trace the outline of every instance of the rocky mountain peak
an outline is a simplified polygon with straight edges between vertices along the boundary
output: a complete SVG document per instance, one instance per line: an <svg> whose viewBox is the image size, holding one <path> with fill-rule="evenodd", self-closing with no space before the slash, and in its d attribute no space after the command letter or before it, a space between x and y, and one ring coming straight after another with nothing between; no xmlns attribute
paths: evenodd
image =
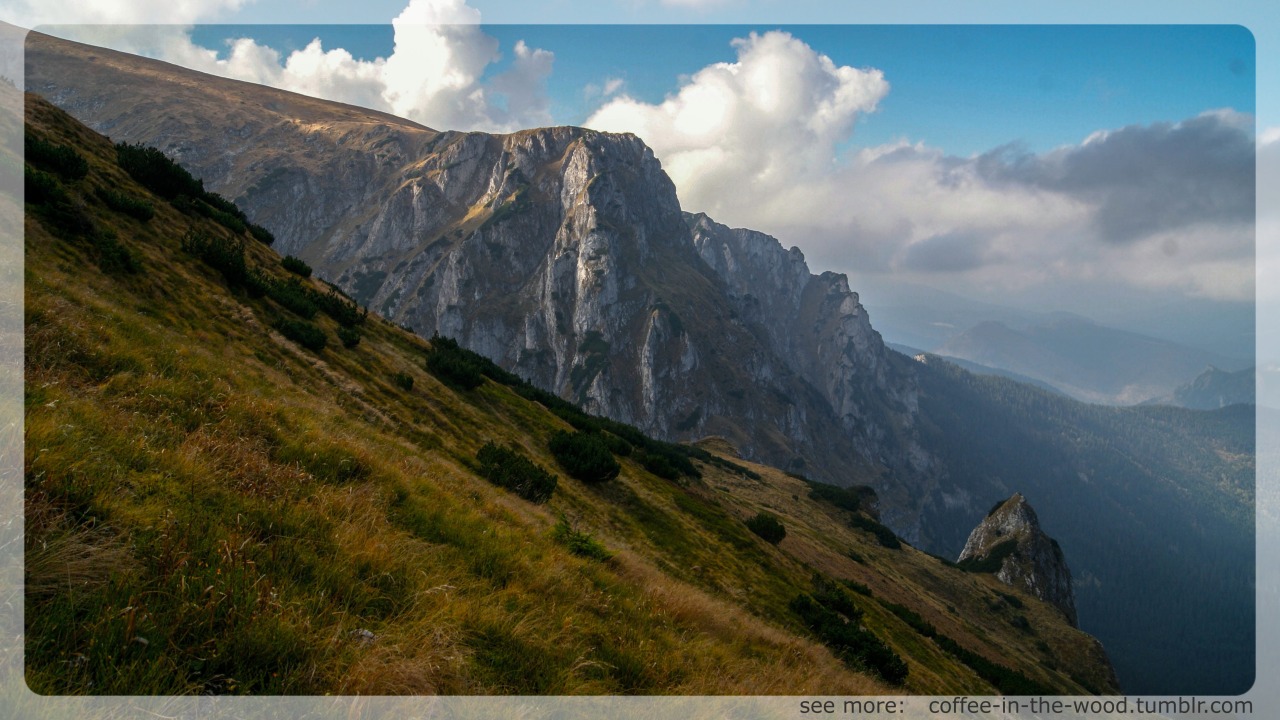
<svg viewBox="0 0 1280 720"><path fill-rule="evenodd" d="M1020 493L1014 493L1011 497L997 504L971 533L957 562L988 565L999 580L1009 585L1023 589L1059 608L1074 627L1077 621L1071 574L1060 546L1042 530L1036 512Z"/></svg>

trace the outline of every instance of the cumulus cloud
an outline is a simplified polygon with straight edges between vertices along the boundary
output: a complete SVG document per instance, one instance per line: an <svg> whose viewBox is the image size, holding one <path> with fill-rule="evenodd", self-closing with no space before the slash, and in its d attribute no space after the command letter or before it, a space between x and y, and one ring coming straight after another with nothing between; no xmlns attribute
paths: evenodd
<svg viewBox="0 0 1280 720"><path fill-rule="evenodd" d="M1254 185L1255 142L1252 136L1252 117L1222 109L1180 122L1128 127L1094 133L1081 144L1039 156L1003 157L1000 151L980 158L978 162L992 181L1033 185L1079 198L1096 206L1095 225L1102 240L1120 243L1138 240L1154 233L1200 223L1251 223L1255 214Z"/></svg>
<svg viewBox="0 0 1280 720"><path fill-rule="evenodd" d="M907 142L848 151L858 118L887 100L890 87L880 70L839 66L788 33L773 32L735 40L736 62L717 63L695 73L661 103L649 104L624 95L605 103L586 123L599 129L634 132L651 145L676 184L685 209L708 213L722 223L759 229L801 246L815 267L857 273L890 273L926 282L948 277L999 290L1027 290L1053 283L1108 283L1220 299L1251 299L1253 291L1254 141L1251 116L1220 109L1181 121L1100 131L1076 144L1039 155L1008 146L974 157L955 157L935 148Z"/></svg>
<svg viewBox="0 0 1280 720"><path fill-rule="evenodd" d="M595 111L585 125L602 130L635 132L658 151L685 204L714 213L725 193L749 183L755 196L781 190L806 173L826 171L836 144L848 136L859 114L872 111L890 89L881 72L837 65L788 33L776 31L735 40L738 62L714 64L697 72L678 92L655 106L623 94Z"/></svg>
<svg viewBox="0 0 1280 720"><path fill-rule="evenodd" d="M462 0L412 0L393 21L394 47L388 57L362 61L343 48L326 49L318 38L287 56L250 38L229 38L224 54L193 43L188 27L139 26L67 28L64 35L129 52L147 55L203 72L266 85L318 97L386 111L440 129L504 131L551 123L545 85L554 61L553 53L516 42L508 68L487 80L485 72L502 58L497 41L479 29L480 13Z"/></svg>

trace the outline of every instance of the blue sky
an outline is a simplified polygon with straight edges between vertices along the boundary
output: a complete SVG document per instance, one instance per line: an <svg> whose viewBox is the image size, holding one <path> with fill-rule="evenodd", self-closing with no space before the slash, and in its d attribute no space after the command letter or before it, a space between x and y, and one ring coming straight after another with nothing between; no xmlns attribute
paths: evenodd
<svg viewBox="0 0 1280 720"><path fill-rule="evenodd" d="M1255 126L1266 156L1280 154L1275 69L1280 66L1280 25L1262 2L1079 2L1068 4L913 2L910 6L797 0L558 0L535 4L498 0L374 0L356 5L325 0L211 0L78 3L68 0L0 0L91 21L185 23L118 40L119 47L220 74L388 110L440 129L508 130L553 123L637 133L652 146L676 184L682 205L730 225L760 229L803 249L813 269L844 272L874 300L888 288L914 283L982 300L1081 313L1106 322L1116 309L1175 307L1189 302L1251 308L1255 293L1253 174ZM1264 198L1257 234L1270 238L1279 223ZM1280 251L1266 243L1255 265L1269 272L1280 263ZM431 32L421 22L483 22ZM1241 334L1250 332L1251 313L1236 312Z"/></svg>
<svg viewBox="0 0 1280 720"><path fill-rule="evenodd" d="M1098 129L1182 119L1207 110L1228 107L1248 114L1255 111L1255 47L1252 33L1240 26L944 26L788 25L763 23L754 25L604 26L560 25L487 25L484 30L508 50L519 40L555 53L554 71L547 80L552 120L558 124L582 124L601 102L585 90L619 78L628 94L654 104L678 89L680 78L709 64L734 60L730 42L753 31L786 30L840 65L881 68L892 89L876 111L860 118L853 145L878 145L906 138L966 156L1012 142L1038 152L1080 141ZM248 36L285 53L302 48L318 36L326 48L343 47L362 61L389 56L394 48L390 24L359 25L202 26L192 36L200 45L226 53L225 39ZM511 64L509 56L485 69L490 78Z"/></svg>

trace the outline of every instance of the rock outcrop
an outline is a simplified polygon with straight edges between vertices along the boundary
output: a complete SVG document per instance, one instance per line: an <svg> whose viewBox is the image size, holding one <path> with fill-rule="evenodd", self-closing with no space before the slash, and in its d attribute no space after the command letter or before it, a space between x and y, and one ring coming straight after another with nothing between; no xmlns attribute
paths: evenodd
<svg viewBox="0 0 1280 720"><path fill-rule="evenodd" d="M168 153L274 233L280 253L296 255L370 309L427 337L438 332L584 407L673 441L720 434L735 443L746 457L833 484L873 484L881 494L886 523L913 543L921 540L920 504L927 495L931 459L915 439L917 404L912 362L887 350L843 274L812 275L801 253L762 233L733 229L681 211L673 185L651 150L635 136L567 127L543 128L502 135L434 130L389 116L187 71L151 61L33 35L28 50L28 87L114 139L153 145ZM146 102L161 76L169 76L164 112Z"/></svg>
<svg viewBox="0 0 1280 720"><path fill-rule="evenodd" d="M1073 626L1078 626L1071 574L1060 546L1041 529L1036 513L1021 494L1016 493L996 506L973 531L958 559L958 563L983 563L989 565L998 579L1007 584L1022 589L1060 609Z"/></svg>

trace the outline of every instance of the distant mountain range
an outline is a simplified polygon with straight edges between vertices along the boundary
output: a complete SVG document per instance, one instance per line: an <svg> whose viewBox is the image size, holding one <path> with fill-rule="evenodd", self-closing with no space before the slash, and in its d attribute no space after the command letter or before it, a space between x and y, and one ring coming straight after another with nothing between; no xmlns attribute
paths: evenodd
<svg viewBox="0 0 1280 720"><path fill-rule="evenodd" d="M1008 380L975 376L933 355L915 360L888 349L843 274L811 273L800 251L763 234L683 212L658 159L637 137L551 127L502 135L437 131L382 114L207 76L155 62L33 35L28 44L28 87L113 139L158 146L276 235L279 251L298 256L368 309L427 338L438 331L555 396L669 441L725 437L746 457L813 480L876 488L882 522L914 545L953 558L992 502L1023 492L1072 562L1080 624L1106 643L1126 691L1152 693L1239 693L1252 681L1252 416L1230 409L1205 414L1176 408L1097 408ZM969 349L958 341L951 354L1045 381L1043 368L1079 392L1097 383L1115 397L1144 396L1143 367L1172 377L1182 358L1162 343L1070 319L1037 330L985 324ZM1101 372L1105 362L1122 363L1134 376L1121 382ZM1213 657L1211 667L1191 667L1182 658ZM1203 358L1170 389L1203 370Z"/></svg>
<svg viewBox="0 0 1280 720"><path fill-rule="evenodd" d="M1168 395L1211 365L1239 369L1251 364L1131 332L1104 327L1079 318L1063 318L1018 329L999 322L983 322L953 336L934 350L936 354L1007 370L1042 382L1082 401L1118 405L1132 405Z"/></svg>
<svg viewBox="0 0 1280 720"><path fill-rule="evenodd" d="M1256 369L1252 367L1230 373L1211 366L1192 381L1176 389L1171 395L1149 401L1152 404L1165 404L1194 409L1211 410L1238 404L1256 405Z"/></svg>
<svg viewBox="0 0 1280 720"><path fill-rule="evenodd" d="M946 357L978 373L1003 375L1047 387L1087 402L1123 405L1169 398L1176 388L1193 380L1209 365L1234 372L1254 364L1253 305L1240 303L1189 302L1156 308L1115 308L1102 323L1073 313L1035 311L978 301L936 289L908 284L889 284L868 277L873 289L863 295L876 327L889 342Z"/></svg>

